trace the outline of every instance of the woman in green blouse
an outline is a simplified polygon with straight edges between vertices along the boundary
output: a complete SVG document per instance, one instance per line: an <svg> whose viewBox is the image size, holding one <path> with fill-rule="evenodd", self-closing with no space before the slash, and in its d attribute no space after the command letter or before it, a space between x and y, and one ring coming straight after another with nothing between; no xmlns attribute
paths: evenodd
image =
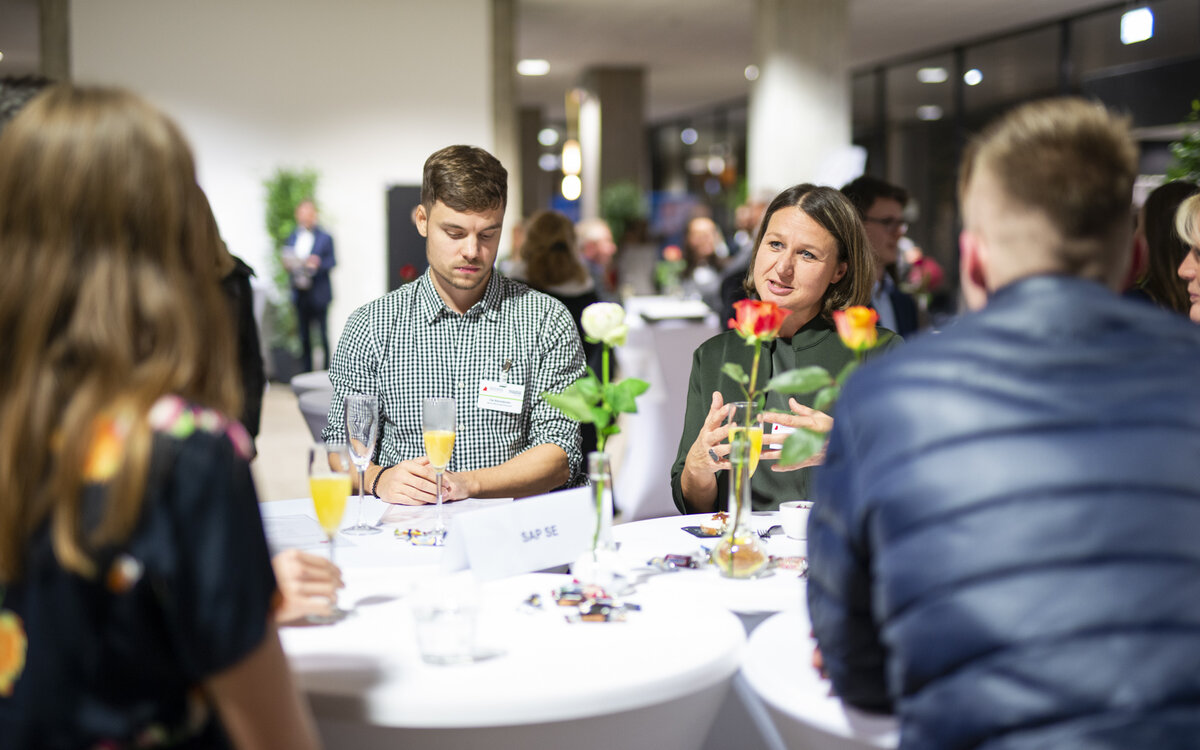
<svg viewBox="0 0 1200 750"><path fill-rule="evenodd" d="M862 223L851 203L836 189L803 184L786 189L771 202L760 225L745 283L750 296L776 303L788 313L777 339L764 344L756 382L765 384L775 374L803 366L820 366L835 374L855 356L839 340L831 316L834 310L869 304L873 263ZM752 365L753 349L729 329L706 341L694 353L683 431L670 479L675 503L682 513L712 512L726 507L728 488L728 404L743 398L738 384L720 371L725 362L739 363L747 373ZM803 426L828 431L833 421L827 414L811 409L811 395L788 398L770 392L765 403L763 465L753 476L751 490L754 510L777 509L780 502L808 497L810 466L820 462L820 455L799 466L782 467L769 462L777 459L786 428ZM889 332L882 334L877 352L900 339Z"/></svg>

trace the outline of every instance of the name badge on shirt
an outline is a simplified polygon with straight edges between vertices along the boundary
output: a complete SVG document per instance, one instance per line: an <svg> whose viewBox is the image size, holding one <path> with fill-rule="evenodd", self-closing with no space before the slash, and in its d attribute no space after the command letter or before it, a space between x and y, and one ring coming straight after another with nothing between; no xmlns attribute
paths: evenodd
<svg viewBox="0 0 1200 750"><path fill-rule="evenodd" d="M477 404L478 408L494 410L514 414L520 414L523 404L524 388L523 384L513 384L490 380L481 381L479 398Z"/></svg>

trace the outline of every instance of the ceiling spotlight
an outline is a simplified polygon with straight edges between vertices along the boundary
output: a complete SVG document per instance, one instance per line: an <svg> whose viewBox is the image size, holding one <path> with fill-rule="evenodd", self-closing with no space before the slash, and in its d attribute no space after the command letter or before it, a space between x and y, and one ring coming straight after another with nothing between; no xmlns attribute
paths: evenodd
<svg viewBox="0 0 1200 750"><path fill-rule="evenodd" d="M547 147L553 146L558 143L559 138L559 134L557 130L553 128L545 128L540 130L537 136L537 139L540 144Z"/></svg>
<svg viewBox="0 0 1200 750"><path fill-rule="evenodd" d="M0 52L0 60L3 60L4 55L3 52Z"/></svg>
<svg viewBox="0 0 1200 750"><path fill-rule="evenodd" d="M1125 12L1122 16L1120 28L1120 38L1123 44L1127 45L1149 40L1153 35L1154 18L1152 12L1147 6Z"/></svg>
<svg viewBox="0 0 1200 750"><path fill-rule="evenodd" d="M942 119L943 115L943 111L941 107L936 105L924 105L917 108L917 118L924 121L934 121Z"/></svg>
<svg viewBox="0 0 1200 750"><path fill-rule="evenodd" d="M561 184L561 191L564 198L569 201L575 201L581 196L582 190L581 178L576 175L567 175L563 177Z"/></svg>
<svg viewBox="0 0 1200 750"><path fill-rule="evenodd" d="M745 67L744 72L745 78L749 81L755 81L759 76L759 70L758 66L752 64Z"/></svg>
<svg viewBox="0 0 1200 750"><path fill-rule="evenodd" d="M578 175L581 170L582 162L581 147L579 142L573 139L564 142L562 152L562 158L561 163L563 172L568 175Z"/></svg>
<svg viewBox="0 0 1200 750"><path fill-rule="evenodd" d="M680 138L683 143L687 145L692 145L696 143L698 139L698 132L693 128L688 127L682 130L680 134Z"/></svg>
<svg viewBox="0 0 1200 750"><path fill-rule="evenodd" d="M969 86L975 86L982 82L983 78L983 75L981 71L977 69L970 69L964 73L963 78L964 82Z"/></svg>
<svg viewBox="0 0 1200 750"><path fill-rule="evenodd" d="M550 65L548 61L544 59L524 59L517 62L516 69L518 73L523 76L543 76L548 74L550 70Z"/></svg>
<svg viewBox="0 0 1200 750"><path fill-rule="evenodd" d="M917 77L920 82L932 84L945 82L948 78L948 73L946 69L942 67L927 67L921 68L917 71Z"/></svg>

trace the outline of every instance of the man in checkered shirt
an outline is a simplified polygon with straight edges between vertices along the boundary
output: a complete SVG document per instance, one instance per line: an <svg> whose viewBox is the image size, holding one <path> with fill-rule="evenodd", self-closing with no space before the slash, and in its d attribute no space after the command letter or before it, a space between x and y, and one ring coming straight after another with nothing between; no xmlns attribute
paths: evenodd
<svg viewBox="0 0 1200 750"><path fill-rule="evenodd" d="M374 459L366 473L365 486L387 502L411 505L436 502L435 473L424 452L421 423L422 398L454 397L457 409L457 438L443 484L446 501L474 497L520 497L582 483L579 426L540 399L543 392L561 392L584 373L584 358L574 321L561 302L493 272L507 199L507 172L496 158L479 148L452 145L431 155L424 165L421 201L414 214L418 230L425 239L429 270L420 278L354 311L345 326L329 371L335 393L323 439L345 441L344 397L355 392L379 395L381 436Z"/></svg>

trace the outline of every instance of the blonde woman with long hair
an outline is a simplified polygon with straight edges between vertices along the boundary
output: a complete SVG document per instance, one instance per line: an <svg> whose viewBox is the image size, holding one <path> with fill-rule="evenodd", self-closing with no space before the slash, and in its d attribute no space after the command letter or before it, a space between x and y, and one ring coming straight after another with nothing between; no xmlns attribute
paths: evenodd
<svg viewBox="0 0 1200 750"><path fill-rule="evenodd" d="M0 134L0 249L6 265L0 283L0 534L0 734L6 747L314 747L312 723L295 690L270 616L276 590L247 462L249 440L234 416L240 408L229 318L213 260L214 226L203 214L191 151L173 122L135 96L116 90L59 86L39 96Z"/></svg>

